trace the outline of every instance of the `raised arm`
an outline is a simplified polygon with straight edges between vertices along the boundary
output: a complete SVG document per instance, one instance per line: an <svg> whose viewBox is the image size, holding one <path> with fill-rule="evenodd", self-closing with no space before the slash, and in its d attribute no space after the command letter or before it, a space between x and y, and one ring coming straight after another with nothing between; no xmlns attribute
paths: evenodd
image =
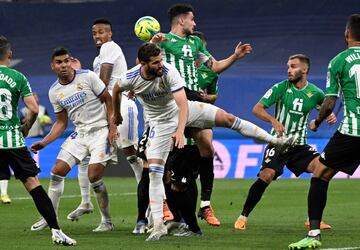
<svg viewBox="0 0 360 250"><path fill-rule="evenodd" d="M236 47L233 54L228 57L228 58L218 61L214 58L212 57L204 64L216 73L220 73L224 71L228 68L235 62L248 54L252 52L252 48L250 44L243 44L240 42Z"/></svg>

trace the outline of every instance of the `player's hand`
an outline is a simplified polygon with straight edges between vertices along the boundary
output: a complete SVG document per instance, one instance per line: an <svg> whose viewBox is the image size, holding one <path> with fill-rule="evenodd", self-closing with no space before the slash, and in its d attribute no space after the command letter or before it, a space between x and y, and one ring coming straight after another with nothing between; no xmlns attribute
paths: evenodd
<svg viewBox="0 0 360 250"><path fill-rule="evenodd" d="M70 66L75 70L80 70L81 68L81 63L77 58L71 57L70 59L71 63Z"/></svg>
<svg viewBox="0 0 360 250"><path fill-rule="evenodd" d="M119 125L122 124L123 119L122 118L121 114L119 113L120 114L115 114L112 116L112 120L111 123L112 121L115 125Z"/></svg>
<svg viewBox="0 0 360 250"><path fill-rule="evenodd" d="M315 118L313 121L312 119L309 126L310 130L311 130L315 132L317 131L318 127L315 123Z"/></svg>
<svg viewBox="0 0 360 250"><path fill-rule="evenodd" d="M131 90L132 91L129 91L127 96L129 100L130 98L130 100L134 99L135 95L135 92Z"/></svg>
<svg viewBox="0 0 360 250"><path fill-rule="evenodd" d="M184 148L184 133L179 131L176 131L174 135L173 134L174 146L179 149Z"/></svg>
<svg viewBox="0 0 360 250"><path fill-rule="evenodd" d="M274 119L271 122L274 129L279 136L281 136L285 134L285 128L284 128L283 124L281 124L278 120Z"/></svg>
<svg viewBox="0 0 360 250"><path fill-rule="evenodd" d="M246 43L247 44L242 44L242 42L238 42L240 43L236 46L234 53L234 55L235 55L237 59L239 59L243 57L252 52L252 48L250 44Z"/></svg>
<svg viewBox="0 0 360 250"><path fill-rule="evenodd" d="M332 112L326 119L327 123L330 125L332 125L336 123L337 119L336 115Z"/></svg>
<svg viewBox="0 0 360 250"><path fill-rule="evenodd" d="M111 125L110 123L109 129L109 133L108 137L110 144L113 144L115 142L119 135L117 128L117 127L113 122Z"/></svg>
<svg viewBox="0 0 360 250"><path fill-rule="evenodd" d="M155 34L150 41L151 43L155 43L155 44L163 42L167 40L167 38L166 38L164 33L160 33L160 32L156 34Z"/></svg>
<svg viewBox="0 0 360 250"><path fill-rule="evenodd" d="M46 144L42 141L37 141L39 142L35 142L30 146L30 150L34 153L37 154L38 151L44 148L45 148Z"/></svg>

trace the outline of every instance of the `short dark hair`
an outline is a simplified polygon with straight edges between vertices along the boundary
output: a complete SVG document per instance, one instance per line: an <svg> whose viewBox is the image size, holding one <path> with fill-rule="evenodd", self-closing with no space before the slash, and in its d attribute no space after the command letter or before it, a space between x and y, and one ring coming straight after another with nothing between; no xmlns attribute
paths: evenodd
<svg viewBox="0 0 360 250"><path fill-rule="evenodd" d="M109 19L103 18L98 18L94 20L93 25L99 24L103 24L111 26L110 27L111 32L112 30L112 24Z"/></svg>
<svg viewBox="0 0 360 250"><path fill-rule="evenodd" d="M174 19L180 15L186 14L190 12L194 12L194 8L189 4L183 3L179 3L171 6L168 10L168 17L170 24L173 24Z"/></svg>
<svg viewBox="0 0 360 250"><path fill-rule="evenodd" d="M145 43L141 45L138 50L138 60L141 62L148 62L150 61L150 57L157 56L160 54L160 48L156 45L152 43Z"/></svg>
<svg viewBox="0 0 360 250"><path fill-rule="evenodd" d="M296 59L300 59L298 60L302 63L304 63L308 66L308 70L307 73L309 73L310 69L310 59L307 55L303 54L293 54L295 55L291 55L289 58L289 60Z"/></svg>
<svg viewBox="0 0 360 250"><path fill-rule="evenodd" d="M199 37L202 41L206 41L206 38L203 32L197 31L195 31L191 34L196 36Z"/></svg>
<svg viewBox="0 0 360 250"><path fill-rule="evenodd" d="M349 31L351 35L352 38L357 41L360 41L360 14L354 14L350 15L347 22L346 27Z"/></svg>
<svg viewBox="0 0 360 250"><path fill-rule="evenodd" d="M8 51L11 49L11 45L10 43L5 36L0 36L0 60L4 60Z"/></svg>
<svg viewBox="0 0 360 250"><path fill-rule="evenodd" d="M67 55L71 56L71 55L68 49L67 49L63 47L58 47L54 49L51 59L52 61L55 57L63 55Z"/></svg>

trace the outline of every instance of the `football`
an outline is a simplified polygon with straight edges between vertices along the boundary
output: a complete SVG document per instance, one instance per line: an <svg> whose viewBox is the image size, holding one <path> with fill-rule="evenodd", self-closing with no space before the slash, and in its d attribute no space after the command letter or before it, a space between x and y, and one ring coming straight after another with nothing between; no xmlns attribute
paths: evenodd
<svg viewBox="0 0 360 250"><path fill-rule="evenodd" d="M139 18L135 24L134 31L137 37L141 40L145 42L146 42L150 41L153 36L160 31L160 25L158 21L153 17L149 16L145 16L140 18Z"/></svg>

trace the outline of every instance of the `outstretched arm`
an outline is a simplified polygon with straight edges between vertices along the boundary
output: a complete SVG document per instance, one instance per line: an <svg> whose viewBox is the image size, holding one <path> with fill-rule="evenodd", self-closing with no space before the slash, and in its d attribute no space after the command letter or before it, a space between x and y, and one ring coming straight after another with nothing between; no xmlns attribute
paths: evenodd
<svg viewBox="0 0 360 250"><path fill-rule="evenodd" d="M232 55L225 59L218 61L211 57L205 64L208 67L216 73L220 73L224 71L232 65L233 63L242 58L248 54L252 52L252 48L250 44L242 44L242 42L240 42L236 47L234 52Z"/></svg>
<svg viewBox="0 0 360 250"><path fill-rule="evenodd" d="M42 141L36 142L31 145L30 148L32 152L36 153L58 138L62 135L67 126L68 121L68 117L67 112L64 110L56 114L56 121L53 125L50 132L44 137Z"/></svg>

